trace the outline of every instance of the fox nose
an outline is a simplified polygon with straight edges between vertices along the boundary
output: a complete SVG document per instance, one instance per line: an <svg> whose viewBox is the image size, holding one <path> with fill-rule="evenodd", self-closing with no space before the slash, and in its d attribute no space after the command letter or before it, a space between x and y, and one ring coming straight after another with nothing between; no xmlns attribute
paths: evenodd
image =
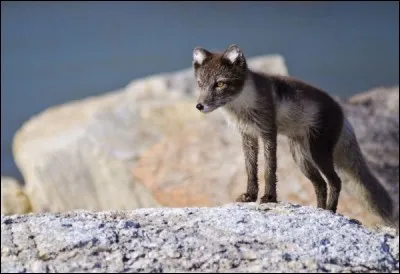
<svg viewBox="0 0 400 274"><path fill-rule="evenodd" d="M198 103L196 106L197 109L201 111L202 109L203 111L204 107L202 104Z"/></svg>

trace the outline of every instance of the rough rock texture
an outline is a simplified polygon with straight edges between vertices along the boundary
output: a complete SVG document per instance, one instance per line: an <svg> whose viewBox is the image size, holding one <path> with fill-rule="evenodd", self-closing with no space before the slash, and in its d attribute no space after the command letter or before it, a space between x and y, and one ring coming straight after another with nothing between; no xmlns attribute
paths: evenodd
<svg viewBox="0 0 400 274"><path fill-rule="evenodd" d="M177 208L138 209L130 212L118 211L93 213L85 211L78 211L59 214L45 213L33 215L1 217L1 272L153 272L293 272L399 272L399 236L388 230L372 231L345 217L309 207L302 207L286 203L257 205L253 204L229 204L221 207L207 208Z"/></svg>
<svg viewBox="0 0 400 274"><path fill-rule="evenodd" d="M160 118L156 121L151 118L160 105L165 105L194 94L194 80L192 68L182 71L154 76L132 82L124 89L99 96L50 108L26 122L16 134L13 143L13 152L16 163L24 177L26 190L35 212L48 211L64 211L74 209L105 210L112 209L129 209L141 207L154 207L160 204L152 197L152 193L141 184L133 180L131 173L137 158L149 147L158 142L166 134L173 131L179 120L167 124ZM254 68L273 73L288 74L282 57L278 55L271 55L251 59L249 63ZM184 110L185 114L190 115L198 111L193 107Z"/></svg>
<svg viewBox="0 0 400 274"><path fill-rule="evenodd" d="M9 177L1 176L1 215L14 214L22 214L26 213L31 212L31 207L29 199L25 193L23 189L16 179Z"/></svg>

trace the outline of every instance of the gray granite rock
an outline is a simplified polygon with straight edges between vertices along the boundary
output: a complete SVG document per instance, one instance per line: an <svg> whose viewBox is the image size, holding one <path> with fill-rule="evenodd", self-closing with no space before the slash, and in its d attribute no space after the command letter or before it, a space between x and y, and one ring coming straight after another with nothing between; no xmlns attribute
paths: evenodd
<svg viewBox="0 0 400 274"><path fill-rule="evenodd" d="M378 231L369 230L354 220L323 210L284 203L259 205L251 204L229 204L219 207L203 208L156 208L138 209L131 211L117 211L99 212L77 211L58 214L52 213L6 216L1 216L1 272L183 272L378 272L399 272L399 235L389 229Z"/></svg>

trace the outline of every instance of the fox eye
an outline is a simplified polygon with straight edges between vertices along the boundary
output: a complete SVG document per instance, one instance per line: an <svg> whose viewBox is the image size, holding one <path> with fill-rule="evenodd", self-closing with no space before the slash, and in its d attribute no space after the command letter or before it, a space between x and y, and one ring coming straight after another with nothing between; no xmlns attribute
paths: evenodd
<svg viewBox="0 0 400 274"><path fill-rule="evenodd" d="M222 81L218 81L216 84L216 85L218 88L222 88L226 86L226 84Z"/></svg>

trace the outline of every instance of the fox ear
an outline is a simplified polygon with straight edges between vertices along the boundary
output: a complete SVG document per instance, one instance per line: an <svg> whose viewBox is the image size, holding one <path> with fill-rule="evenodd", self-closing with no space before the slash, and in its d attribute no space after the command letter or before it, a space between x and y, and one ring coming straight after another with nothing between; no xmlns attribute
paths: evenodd
<svg viewBox="0 0 400 274"><path fill-rule="evenodd" d="M223 58L227 60L231 63L233 64L234 63L238 60L242 60L244 57L243 53L239 47L237 45L233 44L227 48L223 54Z"/></svg>
<svg viewBox="0 0 400 274"><path fill-rule="evenodd" d="M204 60L210 55L211 55L211 53L203 48L199 47L195 47L193 51L193 64L198 66L203 64Z"/></svg>

